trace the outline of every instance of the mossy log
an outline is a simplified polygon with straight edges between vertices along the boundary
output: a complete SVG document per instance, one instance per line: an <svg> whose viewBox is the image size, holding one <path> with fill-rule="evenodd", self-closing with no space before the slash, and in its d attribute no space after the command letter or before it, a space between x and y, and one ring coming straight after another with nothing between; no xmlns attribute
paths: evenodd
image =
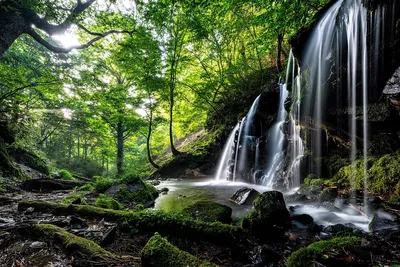
<svg viewBox="0 0 400 267"><path fill-rule="evenodd" d="M193 267L197 266L202 267L216 267L218 266L209 262L203 262L194 256L186 252L181 250L174 246L165 239L156 233L148 242L141 252L142 266L147 267Z"/></svg>
<svg viewBox="0 0 400 267"><path fill-rule="evenodd" d="M194 220L180 213L173 213L156 210L147 210L135 212L133 211L119 211L101 208L88 205L74 205L54 204L43 201L21 201L18 206L18 211L23 211L32 206L36 212L47 212L58 215L64 215L75 214L83 217L102 218L118 221L121 229L129 231L134 230L141 232L157 232L185 237L195 239L199 239L219 244L231 246L237 246L239 239L243 239L243 229L238 227L217 222L210 223Z"/></svg>
<svg viewBox="0 0 400 267"><path fill-rule="evenodd" d="M34 230L38 233L38 235L43 237L53 239L61 244L65 250L75 255L79 255L82 259L87 260L108 260L117 259L117 256L114 254L105 250L93 241L77 236L68 232L62 228L49 224L38 224L34 226Z"/></svg>

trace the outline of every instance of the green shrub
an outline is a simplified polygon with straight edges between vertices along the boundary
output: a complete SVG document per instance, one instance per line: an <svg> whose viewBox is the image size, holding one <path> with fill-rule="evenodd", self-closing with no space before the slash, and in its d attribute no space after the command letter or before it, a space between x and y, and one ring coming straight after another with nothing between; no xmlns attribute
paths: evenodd
<svg viewBox="0 0 400 267"><path fill-rule="evenodd" d="M61 170L58 170L58 172L60 175L62 179L69 180L75 180L75 178L73 178L72 174L67 170L63 169L59 169Z"/></svg>

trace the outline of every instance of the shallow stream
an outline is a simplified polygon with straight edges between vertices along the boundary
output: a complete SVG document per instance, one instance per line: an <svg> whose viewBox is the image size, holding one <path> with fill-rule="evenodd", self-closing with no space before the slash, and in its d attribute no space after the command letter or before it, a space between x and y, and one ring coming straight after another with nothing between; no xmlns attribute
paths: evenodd
<svg viewBox="0 0 400 267"><path fill-rule="evenodd" d="M169 189L168 194L162 194L157 199L154 208L167 211L179 211L196 202L202 200L209 200L232 207L233 212L232 217L235 222L243 217L251 210L252 206L248 205L238 205L228 200L237 190L243 187L248 187L256 190L261 193L272 189L263 186L239 182L235 182L216 180L209 178L201 179L169 179L165 181L161 181L160 185L156 186L158 189L165 188ZM292 214L308 214L312 216L317 224L325 226L341 223L342 224L352 223L358 228L367 231L370 218L360 214L355 210L347 206L342 205L340 201L336 201L334 211L330 210L326 207L320 206L315 203L306 204L302 203L287 203L288 207L296 207ZM283 193L285 194L294 193L292 192Z"/></svg>

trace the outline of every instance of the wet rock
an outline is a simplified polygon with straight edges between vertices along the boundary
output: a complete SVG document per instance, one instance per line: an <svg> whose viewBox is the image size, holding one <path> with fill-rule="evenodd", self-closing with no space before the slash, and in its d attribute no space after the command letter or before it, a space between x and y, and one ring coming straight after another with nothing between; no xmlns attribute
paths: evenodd
<svg viewBox="0 0 400 267"><path fill-rule="evenodd" d="M103 246L105 246L111 244L115 239L117 232L117 228L118 227L114 226L112 227L104 233L102 240L100 241L100 245Z"/></svg>
<svg viewBox="0 0 400 267"><path fill-rule="evenodd" d="M158 180L150 180L152 181L148 181L151 185L155 186L160 185L160 181Z"/></svg>
<svg viewBox="0 0 400 267"><path fill-rule="evenodd" d="M159 193L162 194L166 194L170 191L169 190L168 188L163 188L159 190Z"/></svg>
<svg viewBox="0 0 400 267"><path fill-rule="evenodd" d="M305 194L303 194L296 192L296 193L289 195L285 196L284 198L286 202L300 202L300 203L309 201L309 200Z"/></svg>
<svg viewBox="0 0 400 267"><path fill-rule="evenodd" d="M347 224L337 224L328 226L323 229L324 232L331 235L332 236L347 236L351 235L356 236L360 236L362 235L362 231L359 230L354 224L350 223L345 223Z"/></svg>
<svg viewBox="0 0 400 267"><path fill-rule="evenodd" d="M45 242L35 241L36 242L33 242L28 246L32 249L36 249L34 250L41 249L42 249L46 247L46 243Z"/></svg>
<svg viewBox="0 0 400 267"><path fill-rule="evenodd" d="M77 216L71 216L70 220L70 224L75 228L78 227L82 228L84 227L88 227L88 225L85 220Z"/></svg>
<svg viewBox="0 0 400 267"><path fill-rule="evenodd" d="M312 226L314 224L314 220L313 217L307 214L302 214L298 215L293 215L289 218L293 221L299 222L300 223L306 226Z"/></svg>
<svg viewBox="0 0 400 267"><path fill-rule="evenodd" d="M253 189L247 187L243 187L237 191L230 197L230 201L240 205L251 205L253 202L260 194L259 192Z"/></svg>
<svg viewBox="0 0 400 267"><path fill-rule="evenodd" d="M335 200L338 196L338 189L336 188L326 188L320 193L319 198L319 200L322 202L326 201L331 202Z"/></svg>
<svg viewBox="0 0 400 267"><path fill-rule="evenodd" d="M224 223L230 223L232 214L232 208L228 207L228 206L217 203L210 201L199 201L189 206L182 211L182 213L186 214L195 219L196 219L208 222L213 222L218 221Z"/></svg>
<svg viewBox="0 0 400 267"><path fill-rule="evenodd" d="M69 180L44 179L31 179L33 180L28 180L22 183L21 187L26 190L28 191L32 191L49 192L57 190L71 190L77 187L84 185L85 183L77 181Z"/></svg>
<svg viewBox="0 0 400 267"><path fill-rule="evenodd" d="M377 211L379 212L375 213L369 225L369 230L372 232L377 232L385 230L398 230L399 228L399 218L396 216L392 214L385 212L381 211Z"/></svg>
<svg viewBox="0 0 400 267"><path fill-rule="evenodd" d="M29 214L33 213L34 209L33 207L29 207L25 210L25 214Z"/></svg>
<svg viewBox="0 0 400 267"><path fill-rule="evenodd" d="M243 223L243 227L250 230L256 237L263 238L273 238L281 236L284 232L284 228L286 228L289 220L289 213L286 206L282 193L277 191L268 191L260 195L254 202L254 210L249 213L248 217L244 219Z"/></svg>
<svg viewBox="0 0 400 267"><path fill-rule="evenodd" d="M265 266L279 266L278 263L282 258L283 257L265 245L263 246L259 246L257 247L253 250L249 252L249 257L251 261L253 264L247 266L254 266L252 267L260 266L258 267Z"/></svg>

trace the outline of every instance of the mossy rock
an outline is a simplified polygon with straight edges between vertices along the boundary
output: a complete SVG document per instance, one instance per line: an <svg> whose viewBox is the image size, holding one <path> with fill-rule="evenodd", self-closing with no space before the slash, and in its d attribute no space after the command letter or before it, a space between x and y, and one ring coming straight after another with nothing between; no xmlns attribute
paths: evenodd
<svg viewBox="0 0 400 267"><path fill-rule="evenodd" d="M248 217L244 219L243 223L243 227L248 229L252 232L254 236L261 238L275 238L281 236L285 230L282 228L286 227L289 220L289 213L286 206L282 193L277 191L268 191L263 193L253 202L254 206L254 210L249 213Z"/></svg>
<svg viewBox="0 0 400 267"><path fill-rule="evenodd" d="M214 222L218 221L224 223L230 223L232 214L232 208L228 207L228 206L217 203L210 201L199 201L185 208L182 212L183 213L195 219L201 220L207 222Z"/></svg>
<svg viewBox="0 0 400 267"><path fill-rule="evenodd" d="M8 152L4 143L3 143L1 137L0 140L0 176L21 178L23 175L20 169L13 164L13 161Z"/></svg>
<svg viewBox="0 0 400 267"><path fill-rule="evenodd" d="M49 168L46 163L44 159L32 151L29 151L15 144L8 148L9 153L13 156L14 160L18 163L29 167L35 170L44 174L49 175L50 173Z"/></svg>
<svg viewBox="0 0 400 267"><path fill-rule="evenodd" d="M216 267L218 266L209 262L201 261L194 256L186 252L181 250L174 246L165 239L156 233L148 242L141 252L142 266L147 267Z"/></svg>
<svg viewBox="0 0 400 267"><path fill-rule="evenodd" d="M286 265L288 267L307 267L315 265L315 261L323 259L327 257L326 253L330 251L339 250L346 248L352 247L356 247L360 246L361 241L361 237L339 237L328 240L316 242L310 245L306 248L302 248L293 253L287 260Z"/></svg>
<svg viewBox="0 0 400 267"><path fill-rule="evenodd" d="M58 242L62 245L64 249L75 255L79 255L82 259L86 260L97 259L115 259L118 257L112 253L105 250L93 241L77 236L68 232L62 228L49 224L38 224L33 227L39 234L40 236L48 238L53 239Z"/></svg>
<svg viewBox="0 0 400 267"><path fill-rule="evenodd" d="M150 207L154 204L154 200L158 197L158 191L155 187L148 183L142 181L140 178L133 175L128 175L119 182L123 182L120 184L113 185L104 192L105 195L110 196L122 203L131 204L135 205L138 204L142 204L146 207Z"/></svg>
<svg viewBox="0 0 400 267"><path fill-rule="evenodd" d="M320 193L319 197L319 201L324 202L331 202L335 200L338 196L338 189L333 187L331 188L324 188L322 192Z"/></svg>
<svg viewBox="0 0 400 267"><path fill-rule="evenodd" d="M368 191L374 193L388 195L394 194L396 190L396 186L399 182L400 176L400 152L392 154L387 154L380 158L369 158L367 165L367 176L368 178L367 183ZM364 189L364 160L357 160L357 161L340 169L338 173L332 179L340 188L350 188L351 180L354 178L356 189Z"/></svg>

